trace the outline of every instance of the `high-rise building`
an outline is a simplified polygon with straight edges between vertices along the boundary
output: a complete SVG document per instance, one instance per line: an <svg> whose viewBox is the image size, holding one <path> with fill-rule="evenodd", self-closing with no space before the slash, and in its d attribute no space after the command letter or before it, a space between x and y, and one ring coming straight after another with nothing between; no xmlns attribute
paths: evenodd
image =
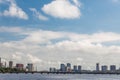
<svg viewBox="0 0 120 80"><path fill-rule="evenodd" d="M13 68L13 61L9 61L9 68Z"/></svg>
<svg viewBox="0 0 120 80"><path fill-rule="evenodd" d="M96 71L100 71L99 67L99 63L96 63Z"/></svg>
<svg viewBox="0 0 120 80"><path fill-rule="evenodd" d="M110 71L116 71L116 65L110 65Z"/></svg>
<svg viewBox="0 0 120 80"><path fill-rule="evenodd" d="M69 63L67 63L67 67L71 68L71 64Z"/></svg>
<svg viewBox="0 0 120 80"><path fill-rule="evenodd" d="M81 71L82 66L80 65L78 65L78 72L82 72Z"/></svg>
<svg viewBox="0 0 120 80"><path fill-rule="evenodd" d="M3 67L3 63L0 63L0 67Z"/></svg>
<svg viewBox="0 0 120 80"><path fill-rule="evenodd" d="M65 64L61 64L60 67L60 71L65 72L66 71L66 67Z"/></svg>
<svg viewBox="0 0 120 80"><path fill-rule="evenodd" d="M1 56L0 58L0 67L2 67Z"/></svg>
<svg viewBox="0 0 120 80"><path fill-rule="evenodd" d="M4 66L6 69L7 66L6 67L7 64L6 63L6 61Z"/></svg>
<svg viewBox="0 0 120 80"><path fill-rule="evenodd" d="M1 56L0 58L0 64L1 62Z"/></svg>
<svg viewBox="0 0 120 80"><path fill-rule="evenodd" d="M104 70L104 72L108 70L108 67L105 65L104 65L102 66L101 67L103 72Z"/></svg>
<svg viewBox="0 0 120 80"><path fill-rule="evenodd" d="M28 63L27 66L28 71L34 71L34 67L32 63Z"/></svg>
<svg viewBox="0 0 120 80"><path fill-rule="evenodd" d="M24 69L24 65L20 63L17 63L16 66L17 69L22 70Z"/></svg>
<svg viewBox="0 0 120 80"><path fill-rule="evenodd" d="M56 72L57 71L56 68L50 68L50 72Z"/></svg>
<svg viewBox="0 0 120 80"><path fill-rule="evenodd" d="M73 67L73 71L77 72L78 68L77 70L77 65L74 65Z"/></svg>
<svg viewBox="0 0 120 80"><path fill-rule="evenodd" d="M67 66L67 71L70 72L71 70L71 64L69 63L68 62L66 68Z"/></svg>

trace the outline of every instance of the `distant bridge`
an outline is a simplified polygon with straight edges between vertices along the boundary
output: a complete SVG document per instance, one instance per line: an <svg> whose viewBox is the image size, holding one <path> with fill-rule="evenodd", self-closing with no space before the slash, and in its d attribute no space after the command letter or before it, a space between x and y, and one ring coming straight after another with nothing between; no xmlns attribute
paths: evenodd
<svg viewBox="0 0 120 80"><path fill-rule="evenodd" d="M42 71L27 71L25 72L0 72L3 73L17 73L15 74L23 73L27 74L31 73L32 74L36 73L43 74L120 74L120 71L112 72L108 71L110 72L91 72L93 71L89 72L56 72Z"/></svg>

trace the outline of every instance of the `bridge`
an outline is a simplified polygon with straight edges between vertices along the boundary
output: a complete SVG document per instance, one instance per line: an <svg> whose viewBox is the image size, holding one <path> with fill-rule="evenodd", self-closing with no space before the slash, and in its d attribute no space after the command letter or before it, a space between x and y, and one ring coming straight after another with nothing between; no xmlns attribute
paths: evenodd
<svg viewBox="0 0 120 80"><path fill-rule="evenodd" d="M6 73L2 72L0 73L5 73L3 74L8 73L12 73L10 74L14 73L17 74L22 73L27 74L31 73L32 74L36 73L43 74L120 74L120 71L110 72L112 71L104 72L93 72L95 71L87 72L56 72L42 71L28 71L24 72L4 72Z"/></svg>

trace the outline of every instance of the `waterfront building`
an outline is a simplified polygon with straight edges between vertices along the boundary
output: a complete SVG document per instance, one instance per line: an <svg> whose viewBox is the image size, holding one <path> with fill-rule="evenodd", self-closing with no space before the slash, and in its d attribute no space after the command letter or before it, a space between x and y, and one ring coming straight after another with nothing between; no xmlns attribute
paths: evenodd
<svg viewBox="0 0 120 80"><path fill-rule="evenodd" d="M2 67L1 56L0 58L0 67Z"/></svg>
<svg viewBox="0 0 120 80"><path fill-rule="evenodd" d="M23 64L19 63L16 64L16 69L23 70L24 66Z"/></svg>
<svg viewBox="0 0 120 80"><path fill-rule="evenodd" d="M102 65L104 66L101 66L102 71L104 71L104 72L108 70L108 67L106 65Z"/></svg>
<svg viewBox="0 0 120 80"><path fill-rule="evenodd" d="M65 64L60 64L60 71L65 72L66 71L66 67Z"/></svg>
<svg viewBox="0 0 120 80"><path fill-rule="evenodd" d="M1 56L0 58L0 64L1 62Z"/></svg>
<svg viewBox="0 0 120 80"><path fill-rule="evenodd" d="M28 71L34 71L34 67L32 63L28 63L27 66Z"/></svg>
<svg viewBox="0 0 120 80"><path fill-rule="evenodd" d="M68 62L66 68L67 66L67 71L70 72L71 72L71 64L69 63Z"/></svg>
<svg viewBox="0 0 120 80"><path fill-rule="evenodd" d="M82 68L81 70L82 66L80 65L78 65L78 72L81 72Z"/></svg>
<svg viewBox="0 0 120 80"><path fill-rule="evenodd" d="M0 67L3 67L3 63L0 63Z"/></svg>
<svg viewBox="0 0 120 80"><path fill-rule="evenodd" d="M96 71L100 71L99 67L99 63L96 63Z"/></svg>
<svg viewBox="0 0 120 80"><path fill-rule="evenodd" d="M13 61L9 61L9 68L13 68Z"/></svg>
<svg viewBox="0 0 120 80"><path fill-rule="evenodd" d="M73 67L73 71L76 72L77 72L78 68L77 70L77 65L74 65Z"/></svg>
<svg viewBox="0 0 120 80"><path fill-rule="evenodd" d="M6 61L4 66L6 69L7 66L6 67L7 64L6 63Z"/></svg>
<svg viewBox="0 0 120 80"><path fill-rule="evenodd" d="M110 65L110 71L116 71L116 65Z"/></svg>
<svg viewBox="0 0 120 80"><path fill-rule="evenodd" d="M56 68L50 68L50 72L57 72Z"/></svg>
<svg viewBox="0 0 120 80"><path fill-rule="evenodd" d="M49 71L52 72L52 68L49 68Z"/></svg>
<svg viewBox="0 0 120 80"><path fill-rule="evenodd" d="M71 64L69 63L67 63L67 67L71 68Z"/></svg>

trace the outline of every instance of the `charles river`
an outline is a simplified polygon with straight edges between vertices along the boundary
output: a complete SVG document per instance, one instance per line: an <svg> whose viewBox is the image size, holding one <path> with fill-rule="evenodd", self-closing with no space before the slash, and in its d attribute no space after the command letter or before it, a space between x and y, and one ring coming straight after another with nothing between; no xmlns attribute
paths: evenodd
<svg viewBox="0 0 120 80"><path fill-rule="evenodd" d="M11 74L8 73L4 74L0 74L0 80L120 80L120 75L117 75L111 74L112 75L108 74L37 74L39 73L31 74L32 73L26 74L21 74L23 73L17 74Z"/></svg>

